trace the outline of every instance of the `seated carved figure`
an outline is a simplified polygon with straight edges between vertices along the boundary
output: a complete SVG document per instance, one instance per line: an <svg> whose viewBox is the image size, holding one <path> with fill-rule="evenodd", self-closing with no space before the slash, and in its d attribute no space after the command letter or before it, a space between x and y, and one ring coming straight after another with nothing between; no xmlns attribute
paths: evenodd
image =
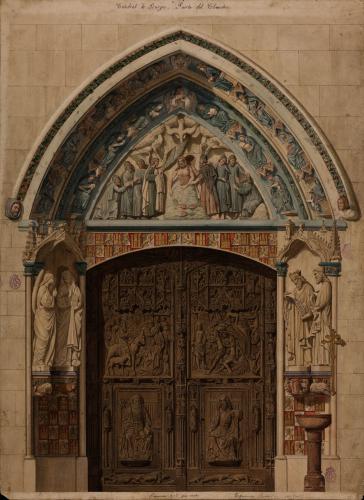
<svg viewBox="0 0 364 500"><path fill-rule="evenodd" d="M148 412L144 405L144 401L143 397L139 395L135 395L128 401L122 401L121 422L120 449L120 455L121 463L126 465L141 466L149 464L152 460L152 453L153 435L151 425L151 420Z"/></svg>
<svg viewBox="0 0 364 500"><path fill-rule="evenodd" d="M239 421L242 417L241 412L233 409L232 402L228 396L224 395L220 397L218 404L218 412L209 431L207 446L207 452L208 460L211 465L228 466L239 465L241 461L239 454L239 447L240 443L239 434Z"/></svg>

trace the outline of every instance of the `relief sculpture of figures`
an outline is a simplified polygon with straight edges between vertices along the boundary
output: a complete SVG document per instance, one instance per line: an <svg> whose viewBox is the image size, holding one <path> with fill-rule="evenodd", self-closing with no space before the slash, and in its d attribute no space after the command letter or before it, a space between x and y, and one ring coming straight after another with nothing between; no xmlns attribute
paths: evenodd
<svg viewBox="0 0 364 500"><path fill-rule="evenodd" d="M228 396L222 395L218 401L216 413L208 434L207 447L207 455L208 461L211 465L222 466L234 466L239 465L241 461L240 452L241 439L240 426L240 422L242 418L242 412L233 409L233 404Z"/></svg>
<svg viewBox="0 0 364 500"><path fill-rule="evenodd" d="M238 163L237 158L218 138L191 118L179 114L168 120L141 140L125 159L120 164L108 182L95 208L93 218L107 220L126 219L154 219L161 220L261 218L265 219L269 216L262 197L245 167ZM232 124L228 119L226 123L229 128ZM279 191L284 192L282 184Z"/></svg>
<svg viewBox="0 0 364 500"><path fill-rule="evenodd" d="M287 360L288 365L305 366L311 365L312 359L313 339L311 333L311 327L313 319L313 310L315 302L315 295L313 287L304 277L299 270L288 274L295 287L292 293L285 293L285 319Z"/></svg>
<svg viewBox="0 0 364 500"><path fill-rule="evenodd" d="M239 376L250 373L258 373L260 369L259 344L260 331L256 324L255 313L241 313L231 317L225 317L224 320L206 321L204 323L197 321L192 343L192 367L194 375L208 377L212 374L222 374Z"/></svg>
<svg viewBox="0 0 364 500"><path fill-rule="evenodd" d="M54 274L42 271L38 278L39 288L35 287L33 291L32 303L34 315L33 359L32 367L34 371L44 371L48 370L52 367L55 351L56 327L56 314L55 301L57 293L55 286Z"/></svg>
<svg viewBox="0 0 364 500"><path fill-rule="evenodd" d="M150 415L145 407L145 403L143 397L139 395L135 395L127 401L122 401L120 429L120 450L119 454L121 463L134 466L144 466L149 464L152 460L153 435Z"/></svg>
<svg viewBox="0 0 364 500"><path fill-rule="evenodd" d="M56 304L57 306L57 332L56 343L55 366L66 368L76 367L80 365L81 339L81 333L83 309L83 301L80 289L76 283L75 275L68 269L64 269L61 275Z"/></svg>
<svg viewBox="0 0 364 500"><path fill-rule="evenodd" d="M313 307L314 315L311 331L313 338L313 357L312 364L317 365L326 365L329 363L328 356L328 352L325 346L324 340L331 335L331 330L332 326L331 321L332 295L332 286L330 281L322 268L316 268L313 272L316 284L320 286L316 294L314 309Z"/></svg>

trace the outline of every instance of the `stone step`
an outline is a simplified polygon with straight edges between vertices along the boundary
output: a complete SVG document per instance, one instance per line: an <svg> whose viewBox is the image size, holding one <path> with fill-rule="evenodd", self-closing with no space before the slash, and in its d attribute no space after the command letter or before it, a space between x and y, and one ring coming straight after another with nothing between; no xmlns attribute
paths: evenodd
<svg viewBox="0 0 364 500"><path fill-rule="evenodd" d="M81 492L39 492L27 493L17 492L9 493L5 496L10 500L253 500L257 499L262 500L361 500L361 497L354 493L346 492L316 492L312 493L298 492L194 492L190 491L188 492Z"/></svg>

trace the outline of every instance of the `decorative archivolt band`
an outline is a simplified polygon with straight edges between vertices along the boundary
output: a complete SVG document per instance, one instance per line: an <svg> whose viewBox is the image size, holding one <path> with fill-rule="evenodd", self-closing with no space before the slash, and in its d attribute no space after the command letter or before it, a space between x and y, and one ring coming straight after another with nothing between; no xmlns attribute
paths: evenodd
<svg viewBox="0 0 364 500"><path fill-rule="evenodd" d="M59 131L71 115L83 102L105 82L122 69L146 55L180 40L210 52L247 74L261 85L280 103L301 126L307 136L324 163L337 192L337 200L331 200L331 206L337 201L339 206L334 215L350 219L356 218L358 214L356 203L341 166L334 154L330 151L314 126L292 100L269 78L251 64L231 52L216 44L184 31L177 31L149 43L112 65L86 86L66 108L52 126L37 149L29 165L16 194L17 200L23 200L27 193L35 172L46 151ZM315 178L318 186L321 182L317 174L314 162L310 158L309 151L305 151L296 137L287 124L282 122L277 115L253 92L220 70L216 67L198 61L186 68L186 58L181 57L177 51L174 58L170 58L171 72L189 71L211 88L218 97L227 99L238 109L243 109L252 122L268 136L277 142L277 151L291 168L298 185L309 178ZM95 107L87 113L72 131L54 156L54 160L48 170L48 180L53 167L52 178L67 178L79 160L79 153L84 151L86 141L82 143L88 128L97 129L94 117L102 129L125 107L125 101L134 100L133 93L138 94L138 87L128 94L128 80L124 80L120 86L119 100L113 90L96 103ZM138 73L140 88L144 87L143 77L155 79L157 74L163 74L163 61L158 60Z"/></svg>

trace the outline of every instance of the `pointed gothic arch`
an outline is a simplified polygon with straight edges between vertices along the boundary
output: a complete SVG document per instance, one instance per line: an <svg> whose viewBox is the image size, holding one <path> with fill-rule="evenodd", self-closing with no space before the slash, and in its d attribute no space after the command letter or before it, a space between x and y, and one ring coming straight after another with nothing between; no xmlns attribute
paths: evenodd
<svg viewBox="0 0 364 500"><path fill-rule="evenodd" d="M24 219L49 217L55 219L72 215L72 210L62 211L62 206L72 207L72 196L79 187L76 183L92 171L91 185L82 188L89 196L84 204L86 209L77 215L83 220L91 205L95 205L95 194L102 191L105 179L110 177L112 169L106 173L105 156L93 158L93 169L83 164L86 153L92 151L96 140L124 114L138 102L147 102L156 90L175 84L182 78L197 90L212 95L210 105L229 114L230 127L225 123L215 125L215 134L228 136L232 152L239 152L241 161L245 160L268 208L269 218L282 223L288 214L300 220L313 221L323 217L353 220L359 217L358 207L349 181L341 164L329 142L311 117L282 86L251 61L216 42L184 30L172 30L145 43L123 57L118 57L82 89L64 108L31 153L15 188L14 197L24 203ZM292 201L278 211L272 202L274 190L286 191ZM246 132L248 142L256 141L258 157L249 162L249 144L243 148L239 137ZM127 141L131 147L145 136L145 130L139 130L140 134ZM112 168L128 152L121 147L113 161ZM175 113L186 113L185 105L175 107ZM286 173L284 178L277 167L278 163ZM128 128L125 120L121 127ZM205 115L204 126L208 122Z"/></svg>

